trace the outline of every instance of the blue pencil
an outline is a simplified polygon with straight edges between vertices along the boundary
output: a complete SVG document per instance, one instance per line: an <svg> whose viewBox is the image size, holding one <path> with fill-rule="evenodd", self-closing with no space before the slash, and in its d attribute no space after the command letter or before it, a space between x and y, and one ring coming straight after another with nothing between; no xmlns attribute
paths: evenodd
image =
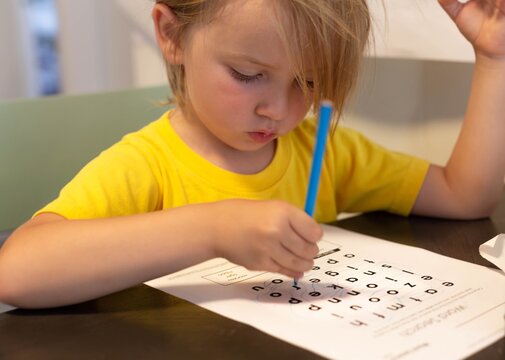
<svg viewBox="0 0 505 360"><path fill-rule="evenodd" d="M331 121L333 106L330 100L323 100L320 106L318 127L316 137L315 146L313 154L313 158L308 187L305 204L305 211L309 216L314 216L314 211L317 195L323 159L327 136ZM294 279L294 285L297 286L297 279Z"/></svg>
<svg viewBox="0 0 505 360"><path fill-rule="evenodd" d="M305 205L305 211L308 215L313 216L318 191L319 181L322 165L328 131L330 126L333 106L331 102L327 100L323 100L321 103L319 115L319 120L313 157Z"/></svg>

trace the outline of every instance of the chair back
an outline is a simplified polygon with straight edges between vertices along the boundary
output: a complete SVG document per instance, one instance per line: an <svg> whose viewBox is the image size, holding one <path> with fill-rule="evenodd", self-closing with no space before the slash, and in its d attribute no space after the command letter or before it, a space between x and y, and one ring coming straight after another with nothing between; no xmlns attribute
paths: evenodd
<svg viewBox="0 0 505 360"><path fill-rule="evenodd" d="M73 96L56 96L36 99L4 101L0 103L0 231L14 229L30 218L34 212L56 197L60 189L88 162L102 151L119 140L125 134L136 130L156 119L168 108L160 104L168 98L170 91L167 86Z"/></svg>

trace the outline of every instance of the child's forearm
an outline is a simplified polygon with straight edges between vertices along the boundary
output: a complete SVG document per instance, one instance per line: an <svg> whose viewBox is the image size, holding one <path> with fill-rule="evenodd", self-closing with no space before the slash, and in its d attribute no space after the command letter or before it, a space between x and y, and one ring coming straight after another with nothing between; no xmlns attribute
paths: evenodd
<svg viewBox="0 0 505 360"><path fill-rule="evenodd" d="M101 296L172 272L208 259L214 256L211 245L213 232L208 206L199 205L170 210L118 218L90 220L59 220L24 227L15 232L0 251L0 301L8 302L21 307L44 307L55 306L78 302ZM11 298L3 298L7 292Z"/></svg>
<svg viewBox="0 0 505 360"><path fill-rule="evenodd" d="M301 210L286 202L245 200L236 199L197 205L189 205L174 209L118 218L91 220L66 220L53 214L41 214L16 231L0 250L0 301L23 307L50 307L78 302L105 295L184 268L214 257L224 257L233 262L249 269L275 272L297 279L313 266L313 258L318 252L317 242L322 236L321 228L314 219Z"/></svg>
<svg viewBox="0 0 505 360"><path fill-rule="evenodd" d="M472 207L478 211L484 211L494 207L500 199L502 194L505 174L505 60L496 60L477 56L472 86L465 118L461 132L453 152L446 167L445 172L447 181L456 196L465 200L462 204Z"/></svg>

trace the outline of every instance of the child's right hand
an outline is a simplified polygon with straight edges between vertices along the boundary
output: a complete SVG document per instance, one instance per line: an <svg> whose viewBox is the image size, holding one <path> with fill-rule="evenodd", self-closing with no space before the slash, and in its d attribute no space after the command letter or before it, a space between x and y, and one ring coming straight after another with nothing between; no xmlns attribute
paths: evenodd
<svg viewBox="0 0 505 360"><path fill-rule="evenodd" d="M218 207L213 214L213 220L217 228L215 233L218 237L214 243L214 247L217 257L223 257L250 270L255 270L275 272L294 278L301 278L304 272L310 269L313 265L313 259L318 253L317 243L323 235L320 225L303 211L285 202L279 201L228 200L213 204Z"/></svg>

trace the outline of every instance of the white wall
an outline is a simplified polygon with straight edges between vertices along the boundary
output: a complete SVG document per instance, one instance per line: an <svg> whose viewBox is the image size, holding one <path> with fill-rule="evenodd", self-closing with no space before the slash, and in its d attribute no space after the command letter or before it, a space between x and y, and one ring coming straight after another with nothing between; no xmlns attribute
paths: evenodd
<svg viewBox="0 0 505 360"><path fill-rule="evenodd" d="M60 23L60 37L62 84L64 93L70 94L114 90L124 88L145 86L162 84L165 80L163 63L158 53L151 24L150 11L153 2L146 0L95 0L79 1L57 0Z"/></svg>
<svg viewBox="0 0 505 360"><path fill-rule="evenodd" d="M5 98L10 98L32 96L37 92L37 88L35 76L35 58L31 50L30 39L26 25L26 19L23 15L22 6L22 2L18 0L0 0L0 46L1 50L0 59L0 99Z"/></svg>
<svg viewBox="0 0 505 360"><path fill-rule="evenodd" d="M376 44L376 53L379 57L434 60L464 62L473 62L474 54L470 45L460 34L457 28L440 6L437 0L367 0L374 16L374 29Z"/></svg>

